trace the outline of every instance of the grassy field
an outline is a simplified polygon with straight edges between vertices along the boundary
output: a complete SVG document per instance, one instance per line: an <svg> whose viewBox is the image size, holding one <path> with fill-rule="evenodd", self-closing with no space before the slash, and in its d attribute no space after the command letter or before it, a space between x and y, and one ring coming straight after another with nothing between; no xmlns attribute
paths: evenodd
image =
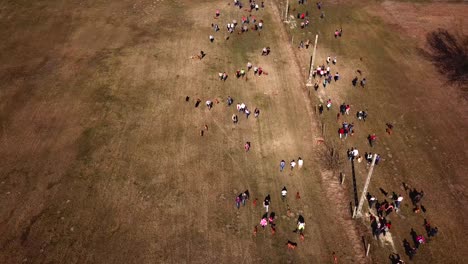
<svg viewBox="0 0 468 264"><path fill-rule="evenodd" d="M250 13L221 1L85 1L70 3L51 1L9 1L0 3L0 32L5 38L0 44L0 182L0 263L260 263L332 263L334 251L340 263L388 263L388 253L396 251L404 255L402 239L410 239L410 228L421 231L424 217L439 226L440 234L417 253L415 263L459 263L466 255L463 232L466 196L466 156L464 133L466 126L466 102L456 88L446 85L430 63L419 56L420 38L410 36L397 26L387 24L384 12L375 12L383 5L389 10L389 2L325 4L325 19L320 20L313 2L302 8L291 2L291 10L308 10L314 19L306 31L281 22L282 2L267 2L266 7L252 14L265 22L263 31L227 34L225 24ZM400 214L391 215L393 245L372 239L368 220L351 220L348 203L353 200L350 164L346 161L346 149L355 146L363 153L370 150L365 141L368 133L377 133L379 137L375 150L385 158L376 170L369 192L382 198L378 188L403 193L401 182L425 191L424 204L428 210L425 215L413 214L407 194ZM320 36L316 62L322 64L328 54L336 54L342 80L316 92L305 89L310 50L297 50L298 40L312 38L318 32ZM342 101L351 104L351 113L368 108L369 118L365 124L356 124L356 135L343 142L337 139L337 107ZM263 214L262 200L268 193L272 198L271 210L277 213L277 229L274 235L267 229L252 233ZM259 118L239 116L239 124L230 122L238 102L245 102L251 111L257 106L261 112ZM237 79L234 71L245 67L248 61L263 68L269 74ZM329 168L323 159L327 150L317 139L322 139L340 153L340 167ZM304 169L279 173L279 160L287 161L304 158ZM360 68L369 80L365 89L350 86L356 70ZM306 217L305 241L293 232L298 214ZM252 198L244 208L235 209L235 197L248 188ZM314 112L315 104L333 98L334 108L320 116ZM357 187L361 188L367 171L364 164L356 164ZM371 255L365 259L361 236L372 244ZM396 124L393 136L384 135L387 121ZM340 25L344 30L343 38L335 40L332 33ZM281 202L280 191L286 185L290 194L286 202ZM297 250L287 250L287 240L298 242ZM261 57L261 48L271 46L272 54ZM218 71L230 74L225 82L218 80ZM344 186L338 185L341 170L347 175ZM208 55L201 60L191 58L201 50ZM252 142L252 149L245 153L243 146L246 141ZM227 95L234 97L234 106L226 106ZM213 109L207 110L205 100L215 101ZM216 33L209 27L214 22L222 29ZM193 107L198 97L202 102L199 108ZM210 33L216 37L212 44L208 39ZM221 11L220 18L215 18L216 8ZM460 5L460 17L467 5ZM326 128L323 136L320 130L323 123ZM347 120L357 122L352 114ZM294 198L297 191L302 199Z"/></svg>
<svg viewBox="0 0 468 264"><path fill-rule="evenodd" d="M320 19L316 9L312 13L311 26L305 29L289 28L289 34L298 40L312 39L315 34L319 33L319 41L316 65L324 63L327 56L338 56L337 67L343 80L324 89L320 88L310 100L333 98L336 106L344 102L351 105L351 117L342 117L338 123L336 116L338 109L319 117L321 123L325 124L327 138L346 155L346 149L357 147L361 152L368 151L380 153L384 161L376 170L369 191L381 201L385 198L378 188L382 188L388 192L406 193L402 185L403 181L414 188L423 189L426 194L424 204L428 211L422 215L414 214L408 195L400 214L391 216L393 227L391 231L394 246L386 242L373 240L368 233L364 236L371 241L372 248L380 248L374 253L374 261L381 263L392 252L398 251L404 256L403 239L411 241L410 232L412 227L419 233L424 233L423 223L425 218L436 225L444 226L444 233L420 249L414 261L420 263L460 263L460 256L466 256L466 252L460 247L465 239L459 231L465 217L462 209L466 199L465 187L466 161L467 153L464 147L463 134L467 127L467 118L465 94L458 88L466 87L466 82L453 87L442 76L435 72L433 66L421 56L420 48L425 48L425 33L429 33L444 25L452 25L449 29L466 28L467 20L459 18L457 11L466 10L466 5L435 4L432 8L428 5L394 4L388 1L381 6L364 5L339 5L325 6L325 19ZM422 19L412 19L406 22L415 28L408 29L405 22L393 22L389 25L386 21L396 17L387 17L403 12L424 11ZM342 121L355 122L357 131L353 137L341 142L336 132ZM356 164L357 185L360 192L367 174L366 165ZM366 88L352 88L351 79L355 76L368 79ZM354 115L358 110L367 110L371 117L364 123L358 123ZM308 65L310 52L298 49L298 59L301 65ZM379 139L376 148L370 148L365 138L371 133L376 133ZM390 136L385 133L386 123L395 124L394 134ZM343 39L333 38L334 30L343 26ZM294 5L290 8L300 13L314 8ZM343 160L342 171L351 176L351 165ZM452 10L450 18L440 15L439 9ZM353 201L353 185L349 182L349 200ZM362 76L355 72L358 68L363 72ZM369 225L368 219L364 224Z"/></svg>

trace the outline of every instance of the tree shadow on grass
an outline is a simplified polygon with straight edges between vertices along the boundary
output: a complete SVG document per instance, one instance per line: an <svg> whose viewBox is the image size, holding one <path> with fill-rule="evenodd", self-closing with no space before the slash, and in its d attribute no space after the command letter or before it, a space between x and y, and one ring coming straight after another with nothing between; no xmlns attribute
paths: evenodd
<svg viewBox="0 0 468 264"><path fill-rule="evenodd" d="M447 77L449 83L460 87L465 96L468 96L468 36L452 33L444 29L439 28L435 31L429 32L426 37L427 45L427 49L421 49L421 52L424 57L433 63L440 73Z"/></svg>

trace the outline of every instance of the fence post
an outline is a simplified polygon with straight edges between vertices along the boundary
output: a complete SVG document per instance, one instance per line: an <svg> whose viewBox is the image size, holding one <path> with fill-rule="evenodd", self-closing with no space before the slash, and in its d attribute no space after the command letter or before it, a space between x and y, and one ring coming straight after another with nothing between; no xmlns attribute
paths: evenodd
<svg viewBox="0 0 468 264"><path fill-rule="evenodd" d="M318 35L317 33L315 40L314 48L312 58L310 62L309 73L309 77L306 86L312 86L313 70L313 66L315 58L316 50L318 39Z"/></svg>
<svg viewBox="0 0 468 264"><path fill-rule="evenodd" d="M286 4L285 13L285 17L284 22L288 22L289 21L288 17L289 7L289 0L287 0Z"/></svg>

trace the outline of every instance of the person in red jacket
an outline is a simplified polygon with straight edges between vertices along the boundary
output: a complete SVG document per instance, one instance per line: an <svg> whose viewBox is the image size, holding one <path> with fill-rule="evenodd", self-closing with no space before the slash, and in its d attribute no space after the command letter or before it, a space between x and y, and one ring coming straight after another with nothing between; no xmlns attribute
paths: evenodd
<svg viewBox="0 0 468 264"><path fill-rule="evenodd" d="M343 127L341 127L338 131L340 139L342 139L342 137L343 137L345 132Z"/></svg>
<svg viewBox="0 0 468 264"><path fill-rule="evenodd" d="M377 138L375 134L372 134L368 136L368 140L371 147L373 147L373 145Z"/></svg>

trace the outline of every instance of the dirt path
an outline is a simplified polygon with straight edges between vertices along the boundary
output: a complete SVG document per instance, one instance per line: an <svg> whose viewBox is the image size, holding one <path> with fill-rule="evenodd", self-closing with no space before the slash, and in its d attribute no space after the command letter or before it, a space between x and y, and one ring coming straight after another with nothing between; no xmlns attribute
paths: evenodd
<svg viewBox="0 0 468 264"><path fill-rule="evenodd" d="M344 256L343 258L349 261L361 263L367 262L367 261L363 252L360 235L355 227L355 222L349 217L349 209L347 205L344 201L347 201L348 197L346 190L340 185L336 176L330 171L323 171L320 173L321 177L321 183L325 191L328 200L341 201L328 208L332 209L338 217L338 222L341 227L348 227L344 229L349 242L348 245L352 245L354 256ZM299 65L297 64L299 61L291 45L286 45L287 57L296 58L294 61L297 67L290 67L287 76L297 76L297 78L304 81L301 86L294 90L295 95L304 99L308 116L313 120L310 125L311 134L317 137L320 133L318 120L314 120L316 116L312 107L313 105L309 99L309 92L305 87L305 83L308 77L300 73L304 73ZM274 13L274 17L280 29L282 38L285 43L289 41L289 38L284 28L283 22L279 18L281 17L277 6L275 4ZM321 145L312 144L308 146L318 153L323 151L324 146ZM323 161L317 160L315 161L319 164Z"/></svg>

